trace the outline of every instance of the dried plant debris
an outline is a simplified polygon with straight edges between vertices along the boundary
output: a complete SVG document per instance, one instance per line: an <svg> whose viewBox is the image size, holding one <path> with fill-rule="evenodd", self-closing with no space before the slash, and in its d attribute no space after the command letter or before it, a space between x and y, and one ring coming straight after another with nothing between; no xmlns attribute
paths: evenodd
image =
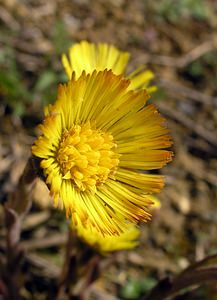
<svg viewBox="0 0 217 300"><path fill-rule="evenodd" d="M57 83L67 81L60 62L60 55L67 52L69 45L84 39L93 42L106 42L114 44L122 50L131 52L133 58L128 67L127 74L140 64L145 65L156 74L155 83L158 87L151 100L168 119L168 126L174 141L174 161L159 173L166 175L167 186L159 196L161 208L155 211L151 222L142 227L140 246L134 250L119 252L110 257L106 257L100 265L93 261L90 269L104 270L99 278L90 289L89 299L158 299L153 288L159 280L167 276L172 277L159 283L161 288L176 290L180 287L186 287L186 275L191 276L192 283L197 276L203 279L216 278L216 268L207 265L203 267L196 265L189 274L176 275L194 262L217 252L217 217L216 213L217 199L217 184L216 167L217 139L216 135L217 121L216 109L217 105L217 44L216 39L217 17L217 8L214 1L196 0L175 1L163 0L158 6L152 1L136 1L120 0L116 1L62 0L35 1L1 0L0 5L0 114L1 121L0 134L0 200L2 204L7 202L9 193L14 191L30 153L30 149L37 132L36 126L42 119L41 109L45 104L54 103L57 93ZM20 266L20 273L16 275L18 287L25 283L21 290L22 299L55 299L60 271L64 255L63 247L67 238L67 226L64 215L52 208L52 200L43 181L38 180L32 194L33 205L22 227L21 238L22 251L17 251L16 263ZM184 299L210 299L214 300L217 293L215 284L206 287L185 290ZM0 273L6 261L4 210L0 208ZM68 288L68 296L86 285L84 270L78 270L81 274L81 282L71 292ZM0 296L7 298L8 291L0 278ZM81 260L92 255L82 246ZM94 280L90 271L88 280ZM70 258L72 264L75 253Z"/></svg>

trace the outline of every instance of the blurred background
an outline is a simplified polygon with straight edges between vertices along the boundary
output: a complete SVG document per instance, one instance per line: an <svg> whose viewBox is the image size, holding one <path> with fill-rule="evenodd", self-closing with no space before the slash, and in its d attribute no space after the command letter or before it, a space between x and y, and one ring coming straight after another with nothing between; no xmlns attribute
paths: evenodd
<svg viewBox="0 0 217 300"><path fill-rule="evenodd" d="M142 226L142 230L140 246L134 250L116 253L112 259L112 263L94 284L91 299L140 299L142 294L151 289L164 276L177 274L191 263L208 255L217 253L217 176L216 172L217 130L217 0L163 0L159 1L147 0L95 0L49 0L45 1L23 0L0 0L0 116L1 120L0 133L0 202L5 203L8 193L14 190L30 153L30 147L36 135L36 126L42 119L43 106L55 100L58 83L66 81L60 58L72 43L85 39L92 42L108 42L123 50L130 52L131 56L128 72L144 64L156 74L154 82L158 87L158 91L153 94L151 100L168 120L168 125L174 140L175 160L160 172L166 175L166 187L159 196L161 203L161 209L155 211L151 222ZM23 224L22 245L29 252L23 273L26 284L22 291L24 299L46 299L46 292L52 285L58 274L62 261L63 246L66 239L67 226L63 215L51 208L46 187L40 180L33 192L34 202L33 208ZM216 285L198 288L193 299L216 299ZM0 208L0 221L3 226L3 209ZM3 239L5 232L1 225L0 238ZM111 257L104 259L109 261Z"/></svg>

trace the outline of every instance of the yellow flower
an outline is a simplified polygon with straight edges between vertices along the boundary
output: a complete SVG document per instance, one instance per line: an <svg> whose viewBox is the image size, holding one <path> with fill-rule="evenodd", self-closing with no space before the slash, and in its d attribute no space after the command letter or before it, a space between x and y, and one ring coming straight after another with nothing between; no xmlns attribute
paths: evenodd
<svg viewBox="0 0 217 300"><path fill-rule="evenodd" d="M99 44L90 43L86 41L82 41L71 46L69 50L69 59L64 53L62 56L62 63L65 69L67 75L70 80L73 72L75 72L76 79L79 78L82 72L91 73L95 70L100 71L107 69L111 69L115 75L119 75L125 72L130 55L128 52L119 51L115 46L104 43L97 43ZM148 86L152 78L153 80L154 74L149 70L141 71L142 68L138 68L136 71L128 75L127 78L131 80L129 86L129 90L134 89L146 89L150 93L156 90L156 86Z"/></svg>
<svg viewBox="0 0 217 300"><path fill-rule="evenodd" d="M41 160L40 165L46 178L46 182L55 201L56 206L64 206L67 216L72 217L75 224L81 222L85 228L93 228L103 235L117 235L124 231L128 228L128 222L136 223L150 219L149 209L152 203L150 195L160 191L164 183L163 176L143 173L147 170L159 169L171 160L172 153L166 150L172 143L165 124L165 120L160 116L154 105L145 105L149 97L145 91L128 91L130 82L124 79L122 75L117 76L111 71L106 70L86 75L84 71L77 81L73 75L69 83L59 86L57 101L45 109L45 118L43 124L39 125L42 134L38 138L32 147L32 153Z"/></svg>
<svg viewBox="0 0 217 300"><path fill-rule="evenodd" d="M87 244L98 252L102 254L104 254L120 250L125 250L134 248L139 244L138 240L140 233L139 229L134 225L132 224L128 224L128 227L126 231L117 236L113 235L109 235L103 236L94 228L85 228L80 222L76 225L78 226L72 225L72 229L75 230L80 240Z"/></svg>

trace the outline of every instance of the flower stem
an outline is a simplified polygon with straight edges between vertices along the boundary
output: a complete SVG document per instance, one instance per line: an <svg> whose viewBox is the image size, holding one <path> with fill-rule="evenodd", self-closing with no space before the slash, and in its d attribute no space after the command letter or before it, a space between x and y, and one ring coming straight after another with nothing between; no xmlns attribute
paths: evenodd
<svg viewBox="0 0 217 300"><path fill-rule="evenodd" d="M100 256L94 251L86 245L81 242L78 238L75 232L69 227L68 240L66 245L65 254L65 258L61 274L60 276L57 294L55 300L61 300L65 299L76 300L84 300L89 299L89 288L92 283L99 277L100 271Z"/></svg>
<svg viewBox="0 0 217 300"><path fill-rule="evenodd" d="M20 287L18 284L19 280L18 280L20 269L21 260L23 256L23 251L19 246L21 231L21 226L23 219L28 212L31 206L31 202L29 196L33 186L36 175L34 171L31 158L27 163L23 173L17 185L17 189L9 196L9 198L4 207L5 211L6 235L6 246L7 260L4 272L4 276L5 282L8 288L8 300L20 300L20 292L19 294Z"/></svg>
<svg viewBox="0 0 217 300"><path fill-rule="evenodd" d="M57 293L56 296L55 300L59 300L64 299L65 292L67 288L69 286L70 280L72 283L73 279L70 275L72 273L72 269L75 269L76 259L76 253L72 250L76 250L76 247L73 247L75 242L74 236L74 232L69 228L68 234L68 238L65 249L65 256L63 265L59 280ZM75 274L72 275L75 276Z"/></svg>

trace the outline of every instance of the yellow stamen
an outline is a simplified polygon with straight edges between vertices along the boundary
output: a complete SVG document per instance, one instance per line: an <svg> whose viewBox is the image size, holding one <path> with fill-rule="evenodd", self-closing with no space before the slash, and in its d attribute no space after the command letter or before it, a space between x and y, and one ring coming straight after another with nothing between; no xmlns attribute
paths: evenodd
<svg viewBox="0 0 217 300"><path fill-rule="evenodd" d="M57 152L57 158L64 180L71 180L76 187L81 191L90 190L95 191L96 186L103 184L108 179L109 175L114 173L119 163L118 155L113 151L117 147L113 140L112 135L102 131L91 128L90 123L87 123L83 125L75 125L69 130L65 129Z"/></svg>

